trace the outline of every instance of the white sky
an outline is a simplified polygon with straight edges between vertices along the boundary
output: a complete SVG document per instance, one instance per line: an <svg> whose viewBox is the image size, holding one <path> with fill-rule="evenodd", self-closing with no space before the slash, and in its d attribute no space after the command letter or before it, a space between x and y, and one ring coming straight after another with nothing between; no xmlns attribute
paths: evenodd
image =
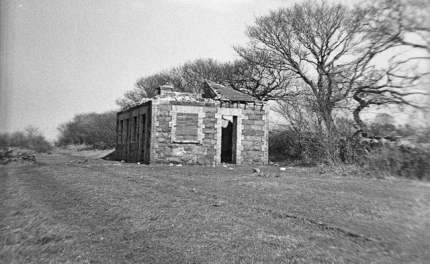
<svg viewBox="0 0 430 264"><path fill-rule="evenodd" d="M212 58L222 61L235 59L235 54L231 46L248 42L245 33L246 25L252 25L256 16L267 14L272 9L293 3L293 1L271 0L141 0L1 0L1 72L0 101L0 132L10 132L22 129L30 124L38 127L49 140L55 139L58 125L72 119L76 113L99 112L116 109L115 99L122 97L124 92L133 88L136 79L198 58Z"/></svg>

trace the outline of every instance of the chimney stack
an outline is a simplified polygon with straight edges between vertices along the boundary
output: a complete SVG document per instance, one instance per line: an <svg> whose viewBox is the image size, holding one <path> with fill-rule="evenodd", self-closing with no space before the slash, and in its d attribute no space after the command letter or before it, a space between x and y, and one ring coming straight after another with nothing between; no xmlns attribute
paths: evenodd
<svg viewBox="0 0 430 264"><path fill-rule="evenodd" d="M158 94L158 95L162 95L166 94L173 93L174 89L173 85L171 83L167 83L157 88Z"/></svg>

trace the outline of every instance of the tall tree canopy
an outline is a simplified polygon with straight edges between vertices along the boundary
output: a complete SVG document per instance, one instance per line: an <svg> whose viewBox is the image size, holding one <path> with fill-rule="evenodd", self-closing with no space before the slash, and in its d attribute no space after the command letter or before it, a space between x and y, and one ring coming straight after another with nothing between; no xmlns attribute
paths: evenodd
<svg viewBox="0 0 430 264"><path fill-rule="evenodd" d="M117 104L123 108L136 104L143 99L155 96L156 88L168 82L172 83L176 91L187 92L200 93L204 78L213 81L251 95L261 100L265 100L275 98L281 98L290 95L289 83L291 78L288 74L276 69L266 68L251 61L241 59L233 62L226 62L222 63L212 59L196 59L198 60L186 62L182 65L156 74L143 77L138 79L133 90L128 91L124 94L124 98L116 100Z"/></svg>
<svg viewBox="0 0 430 264"><path fill-rule="evenodd" d="M423 107L413 96L418 94L429 95L425 83L425 78L430 72L430 2L423 0L380 0L366 3L359 8L363 14L362 33L365 37L365 49L352 71L351 82L356 84L353 91L353 98L358 103L353 113L357 124L362 128L366 126L359 115L362 110L368 107L376 105L407 105L415 107ZM383 65L377 65L374 61L384 61Z"/></svg>
<svg viewBox="0 0 430 264"><path fill-rule="evenodd" d="M393 104L408 104L406 96L418 93L411 89L418 78L422 77L422 73L411 72L410 68L412 60L421 61L421 57L399 56L401 50L394 50L401 45L417 46L407 42L404 32L407 28L401 28L401 33L392 32L389 21L395 11L385 9L391 5L384 3L395 0L383 0L378 4L369 4L352 8L339 4L329 4L323 1L309 1L297 4L289 8L281 8L257 19L254 25L249 27L247 31L250 41L247 46L234 48L241 57L265 68L281 71L290 75L290 87L306 99L307 104L311 103L311 108L325 125L327 131L334 131L333 110L351 105L351 99L356 99L358 106L353 113L358 125L363 125L359 115L361 110L372 105ZM387 56L390 52L395 52L395 55ZM380 60L386 60L381 65Z"/></svg>
<svg viewBox="0 0 430 264"><path fill-rule="evenodd" d="M236 51L245 59L267 68L276 69L290 73L295 83L294 87L298 87L302 93L313 98L315 108L319 116L325 123L327 130L331 131L334 125L333 114L334 108L341 107L352 88L352 84L342 77L341 73L352 66L356 53L360 53L362 40L359 35L362 16L342 5L330 5L324 2L310 1L298 4L290 8L281 8L265 16L257 18L254 26L249 27L247 33L251 41L247 47L236 47Z"/></svg>

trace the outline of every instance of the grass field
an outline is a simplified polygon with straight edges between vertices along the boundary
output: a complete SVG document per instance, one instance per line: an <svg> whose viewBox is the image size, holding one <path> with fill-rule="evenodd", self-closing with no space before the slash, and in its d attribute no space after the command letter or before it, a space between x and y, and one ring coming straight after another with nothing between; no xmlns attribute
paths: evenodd
<svg viewBox="0 0 430 264"><path fill-rule="evenodd" d="M0 167L0 263L427 263L430 259L430 183L388 177L384 179L334 175L311 168L289 168L281 173L278 167L261 167L262 173L253 173L253 167L240 166L222 167L173 167L157 165L151 166L100 160L100 153L90 152L76 154L64 151L37 155L38 164L21 164L13 163Z"/></svg>

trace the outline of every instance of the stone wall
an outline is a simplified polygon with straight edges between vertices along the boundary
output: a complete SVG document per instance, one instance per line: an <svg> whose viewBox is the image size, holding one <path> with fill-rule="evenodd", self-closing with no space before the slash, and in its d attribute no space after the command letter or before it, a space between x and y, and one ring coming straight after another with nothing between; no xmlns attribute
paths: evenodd
<svg viewBox="0 0 430 264"><path fill-rule="evenodd" d="M156 98L144 104L118 114L117 148L117 159L131 162L162 163L173 163L207 165L221 164L221 155L222 121L223 116L231 117L234 122L232 163L239 164L268 164L268 132L267 105L260 103L242 103L228 104L213 100L203 99L179 101L166 98ZM142 113L146 116L146 126L145 135L142 134ZM148 146L145 147L141 140L144 135L148 140ZM119 128L123 122L123 131ZM137 119L138 127L134 127ZM125 130L128 121L128 131Z"/></svg>
<svg viewBox="0 0 430 264"><path fill-rule="evenodd" d="M268 163L268 153L267 155L268 148L267 139L268 141L267 122L267 118L266 111L257 111L250 109L244 111L242 123L243 128L242 135L242 158L244 163Z"/></svg>
<svg viewBox="0 0 430 264"><path fill-rule="evenodd" d="M214 103L196 102L191 103L187 102L165 101L161 100L154 104L156 110L156 120L154 124L156 131L156 136L154 144L154 162L159 163L174 163L189 164L212 165L214 161L215 149L214 150L215 134L214 124L216 123L215 115L216 107Z"/></svg>
<svg viewBox="0 0 430 264"><path fill-rule="evenodd" d="M154 147L154 161L158 163L175 163L209 165L217 164L221 164L221 126L222 116L235 116L237 121L234 143L234 152L233 163L239 164L248 163L267 164L268 160L267 146L268 132L266 105L260 105L230 104L221 106L219 103L195 103L190 105L188 102L160 101L155 104L156 109L156 121L154 125L156 129L156 137Z"/></svg>
<svg viewBox="0 0 430 264"><path fill-rule="evenodd" d="M117 116L117 131L115 155L117 160L122 160L130 162L137 162L150 163L150 146L149 142L151 141L151 101L144 104L125 111L119 112Z"/></svg>

